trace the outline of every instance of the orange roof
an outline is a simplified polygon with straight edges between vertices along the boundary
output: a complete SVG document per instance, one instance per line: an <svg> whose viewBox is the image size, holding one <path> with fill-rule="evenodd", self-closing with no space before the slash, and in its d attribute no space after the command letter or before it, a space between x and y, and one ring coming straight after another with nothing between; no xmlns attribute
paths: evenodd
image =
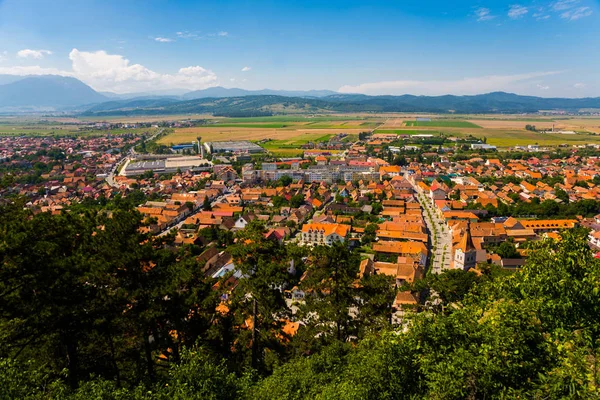
<svg viewBox="0 0 600 400"><path fill-rule="evenodd" d="M577 222L576 220L519 220L525 229L561 229L574 228Z"/></svg>
<svg viewBox="0 0 600 400"><path fill-rule="evenodd" d="M445 219L474 219L478 220L478 217L474 213L466 211L448 211L443 213Z"/></svg>
<svg viewBox="0 0 600 400"><path fill-rule="evenodd" d="M328 236L335 233L343 237L347 236L349 232L351 227L347 225L341 224L312 223L310 224L304 224L302 228L302 232L322 231L325 236Z"/></svg>
<svg viewBox="0 0 600 400"><path fill-rule="evenodd" d="M396 296L395 303L395 305L415 305L418 303L417 300L413 294L409 291L406 291L402 292L398 292Z"/></svg>
<svg viewBox="0 0 600 400"><path fill-rule="evenodd" d="M377 252L389 253L404 254L427 254L427 250L426 246L422 243L412 242L394 242L382 241L373 244L373 250Z"/></svg>

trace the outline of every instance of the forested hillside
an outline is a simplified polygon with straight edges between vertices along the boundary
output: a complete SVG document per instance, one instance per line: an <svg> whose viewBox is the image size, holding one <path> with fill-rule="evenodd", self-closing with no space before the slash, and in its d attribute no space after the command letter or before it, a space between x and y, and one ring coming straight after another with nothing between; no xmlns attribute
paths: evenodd
<svg viewBox="0 0 600 400"><path fill-rule="evenodd" d="M562 241L537 241L523 270L512 274L486 267L477 274L455 270L426 278L418 289L429 295L426 304L401 326L391 326L389 304L394 295L385 276L358 279L359 256L342 246L318 248L309 254L299 246L284 246L265 238L260 224L253 223L234 237L207 231L205 235L230 251L244 276L240 282L244 289L231 292L226 275L219 281L205 278L197 264L198 249L191 245L175 252L169 244L172 237L153 238L139 229L143 221L127 200L119 198L105 207L59 215L26 213L20 204L0 206L0 399L60 398L65 399L225 399L236 398L261 399L386 399L595 398L599 397L600 297L600 263L587 247L585 230L564 231ZM283 328L290 315L280 288L294 283L306 267L314 271L307 283L311 295L298 312L307 323L291 336ZM292 259L298 269L296 277L287 272ZM359 313L348 312L359 303Z"/></svg>
<svg viewBox="0 0 600 400"><path fill-rule="evenodd" d="M500 92L469 96L416 96L412 95L392 96L375 96L344 94L336 94L320 98L290 97L279 95L252 95L225 97L199 98L175 102L168 98L162 103L158 100L150 103L126 101L116 101L95 106L86 111L84 115L90 116L115 115L151 115L197 113L211 113L215 115L244 115L249 116L291 113L340 112L390 112L481 113L534 113L540 110L563 110L578 111L583 108L600 108L600 98L588 98L576 99L532 97Z"/></svg>

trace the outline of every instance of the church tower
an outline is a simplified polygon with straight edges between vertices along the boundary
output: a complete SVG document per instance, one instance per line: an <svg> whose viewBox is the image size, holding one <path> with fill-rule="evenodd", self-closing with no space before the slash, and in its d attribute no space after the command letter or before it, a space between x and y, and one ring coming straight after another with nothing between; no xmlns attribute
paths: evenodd
<svg viewBox="0 0 600 400"><path fill-rule="evenodd" d="M461 269L466 271L470 269L476 267L476 250L472 242L470 231L470 224L471 223L467 222L467 226L464 234L455 250L454 261L454 268Z"/></svg>

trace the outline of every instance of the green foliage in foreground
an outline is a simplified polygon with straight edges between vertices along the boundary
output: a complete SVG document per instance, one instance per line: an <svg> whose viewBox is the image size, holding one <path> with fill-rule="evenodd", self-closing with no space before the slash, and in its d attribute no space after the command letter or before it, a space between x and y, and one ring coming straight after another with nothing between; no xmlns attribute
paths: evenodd
<svg viewBox="0 0 600 400"><path fill-rule="evenodd" d="M428 307L409 321L405 329L376 332L357 343L335 341L310 356L299 356L275 368L272 375L262 379L251 373L233 375L217 357L199 347L181 351L180 363L171 364L167 375L159 382L119 388L112 382L99 379L82 382L77 390L68 389L61 379L48 379L42 368L26 361L0 360L0 399L19 398L102 399L222 399L237 398L260 399L502 399L511 398L534 399L583 399L600 397L598 354L600 343L600 261L595 259L587 246L585 231L564 232L561 243L550 240L536 243L526 266L519 273L478 280L464 296L445 296L449 304L440 311L439 307ZM452 291L455 285L442 281L436 283L441 290Z"/></svg>

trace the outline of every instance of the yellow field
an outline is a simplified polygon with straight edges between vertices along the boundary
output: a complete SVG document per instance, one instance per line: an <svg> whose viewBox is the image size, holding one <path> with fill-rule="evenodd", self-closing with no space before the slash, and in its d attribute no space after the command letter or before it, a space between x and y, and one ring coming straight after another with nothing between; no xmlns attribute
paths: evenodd
<svg viewBox="0 0 600 400"><path fill-rule="evenodd" d="M579 131L584 131L600 133L600 119L593 119L560 119L544 121L502 120L476 119L470 119L467 121L488 129L525 129L525 125L534 125L538 130L543 129L549 130L554 126L554 130Z"/></svg>
<svg viewBox="0 0 600 400"><path fill-rule="evenodd" d="M480 116L445 116L421 114L401 114L397 115L379 115L363 116L353 115L309 118L295 117L282 117L246 119L236 119L218 118L218 125L214 125L177 129L171 134L160 139L159 143L169 145L194 141L199 136L204 142L234 140L243 140L256 141L264 139L273 139L265 147L271 152L289 155L302 154L301 145L317 138L340 133L356 134L373 129L394 131L398 134L405 130L411 133L436 131L448 136L465 137L471 135L479 139L487 138L487 143L504 148L532 144L547 145L600 143L600 135L587 134L567 135L555 133L545 134L524 130L527 124L534 125L539 129L551 129L553 125L556 130L569 130L581 132L600 133L600 118L578 118L525 115ZM470 122L480 127L456 127L406 126L405 121L413 121L418 116ZM298 146L291 149L292 143Z"/></svg>
<svg viewBox="0 0 600 400"><path fill-rule="evenodd" d="M160 139L159 143L168 145L172 144L187 143L195 141L197 137L201 137L203 142L237 140L248 140L253 141L265 139L282 140L300 139L305 135L312 135L316 134L320 136L331 134L332 135L340 133L357 134L366 130L363 129L341 127L337 129L326 128L308 129L296 128L288 129L284 128L280 129L267 128L227 127L200 127L176 129L173 133Z"/></svg>

